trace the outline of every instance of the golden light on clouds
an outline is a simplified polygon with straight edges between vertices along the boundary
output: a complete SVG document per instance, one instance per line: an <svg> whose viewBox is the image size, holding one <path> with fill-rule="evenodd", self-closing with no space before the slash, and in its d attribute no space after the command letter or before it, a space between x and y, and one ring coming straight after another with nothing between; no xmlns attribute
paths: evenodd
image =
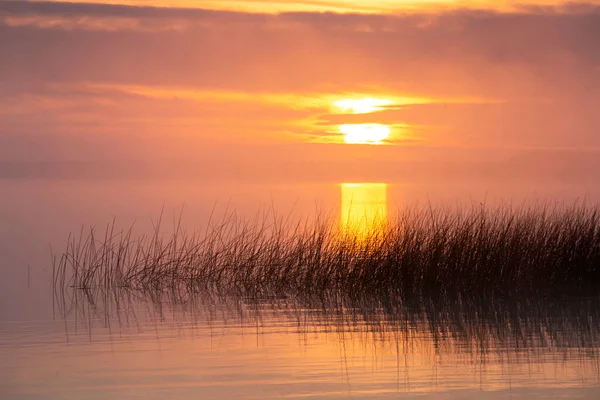
<svg viewBox="0 0 600 400"><path fill-rule="evenodd" d="M383 228L387 223L388 210L387 209L387 183L341 183L341 227L343 232L349 233L355 235L360 238L366 238L369 234L374 233Z"/></svg>
<svg viewBox="0 0 600 400"><path fill-rule="evenodd" d="M394 101L386 99L370 98L362 98L360 99L341 99L334 102L333 105L343 112L347 113L358 114L362 114L375 112L384 110L386 106L394 105Z"/></svg>
<svg viewBox="0 0 600 400"><path fill-rule="evenodd" d="M218 126L227 126L237 140L293 142L298 141L316 143L378 145L406 143L417 138L416 131L418 127L406 123L401 119L394 119L393 112L416 105L435 104L491 104L499 101L475 97L437 98L405 94L401 95L381 92L303 93L282 93L223 90L213 90L204 88L163 85L154 86L92 83L70 85L68 89L92 92L99 97L126 94L131 103L138 102L146 120L161 119L172 126L177 123L181 130L195 136L200 129L206 129L208 123ZM147 113L148 105L153 104L165 112ZM159 126L152 121L153 128Z"/></svg>
<svg viewBox="0 0 600 400"><path fill-rule="evenodd" d="M338 126L339 130L344 136L345 143L350 144L370 144L375 145L382 144L390 135L391 129L388 125L367 123L365 124L343 124Z"/></svg>
<svg viewBox="0 0 600 400"><path fill-rule="evenodd" d="M487 0L290 0L160 0L87 0L88 3L159 7L180 8L197 8L241 12L277 14L284 12L327 12L350 13L363 13L367 14L380 13L384 14L401 12L405 13L416 12L420 13L427 12L434 13L446 10L472 8L482 10L492 10L502 12L513 12L520 9L524 6L558 6L568 4L569 0L526 0L521 2L508 0L497 1ZM78 0L49 0L55 2L78 2ZM594 4L598 0L587 0Z"/></svg>

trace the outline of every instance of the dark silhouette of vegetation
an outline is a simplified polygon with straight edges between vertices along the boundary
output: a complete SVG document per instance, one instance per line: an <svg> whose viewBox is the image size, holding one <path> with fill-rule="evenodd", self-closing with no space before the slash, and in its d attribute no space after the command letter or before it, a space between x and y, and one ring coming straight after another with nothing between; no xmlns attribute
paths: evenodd
<svg viewBox="0 0 600 400"><path fill-rule="evenodd" d="M506 206L491 210L483 206L464 209L433 208L401 210L395 220L385 225L372 226L368 232L341 229L331 219L323 218L293 225L282 219L268 216L249 221L231 214L217 223L211 222L205 232L187 233L176 220L172 234L163 234L158 223L154 235L134 237L131 229L117 232L113 222L99 238L94 229L69 238L65 251L53 262L54 287L92 290L114 287L148 291L216 291L220 293L243 295L324 295L328 293L357 294L391 293L402 296L438 295L486 296L520 294L573 294L596 292L600 287L600 208L582 205L566 206L513 207Z"/></svg>

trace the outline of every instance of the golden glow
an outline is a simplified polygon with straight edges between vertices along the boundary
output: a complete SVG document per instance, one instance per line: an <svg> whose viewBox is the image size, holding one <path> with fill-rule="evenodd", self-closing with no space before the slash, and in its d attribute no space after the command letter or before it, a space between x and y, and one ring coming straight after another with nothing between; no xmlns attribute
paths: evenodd
<svg viewBox="0 0 600 400"><path fill-rule="evenodd" d="M365 238L370 234L376 232L384 227L387 223L387 183L341 183L341 225L342 231L355 235L360 238Z"/></svg>
<svg viewBox="0 0 600 400"><path fill-rule="evenodd" d="M391 130L389 126L378 124L344 124L339 126L339 131L345 135L344 140L347 144L381 144L389 137Z"/></svg>
<svg viewBox="0 0 600 400"><path fill-rule="evenodd" d="M332 104L343 112L355 114L362 114L375 112L384 110L386 106L394 105L394 101L385 99L369 98L363 98L359 99L342 99L336 101Z"/></svg>
<svg viewBox="0 0 600 400"><path fill-rule="evenodd" d="M332 93L320 92L292 93L213 90L203 88L167 85L134 85L95 83L47 85L60 91L67 88L92 92L100 98L110 99L114 94L127 93L127 101L134 110L128 112L141 112L140 117L159 132L163 130L162 124L169 124L170 130L176 125L179 132L197 136L199 127L214 126L227 126L233 135L214 135L215 140L224 141L230 138L243 141L272 140L289 143L298 142L375 145L408 143L412 140L419 140L412 125L405 125L394 121L394 114L385 111L414 104L498 104L499 100L473 97L451 98L435 98L419 97L408 94L402 96L381 92L366 93L352 92ZM379 111L380 115L373 119L368 115ZM148 107L157 107L157 112L147 112ZM126 123L134 124L131 117ZM237 118L229 118L234 112ZM250 135L252 129L257 135ZM97 100L92 106L98 106ZM383 120L387 123L376 123Z"/></svg>
<svg viewBox="0 0 600 400"><path fill-rule="evenodd" d="M263 13L275 14L285 12L323 12L362 13L369 14L378 13L391 14L400 12L405 13L436 13L453 9L465 9L472 8L482 10L494 10L500 12L511 12L522 10L524 5L533 6L559 6L568 4L570 0L527 0L523 1L503 0L492 1L487 0L335 0L87 0L88 3L178 8L199 8L213 10L223 10L240 12ZM56 2L80 2L80 0L50 0ZM598 4L598 0L588 0L587 3Z"/></svg>

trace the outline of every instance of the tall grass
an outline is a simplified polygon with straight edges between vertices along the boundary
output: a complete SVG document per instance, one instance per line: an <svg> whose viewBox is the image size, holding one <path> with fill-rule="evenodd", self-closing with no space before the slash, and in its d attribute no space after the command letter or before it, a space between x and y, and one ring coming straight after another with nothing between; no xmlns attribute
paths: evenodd
<svg viewBox="0 0 600 400"><path fill-rule="evenodd" d="M159 223L151 236L134 236L131 229L117 232L114 222L100 235L93 229L69 237L66 248L53 264L55 287L74 287L89 290L124 288L149 291L184 290L196 292L210 290L233 294L304 294L393 292L401 295L418 294L457 294L478 296L490 294L534 293L575 293L600 291L600 208L582 205L566 206L543 205L527 208L500 207L492 210L482 206L465 209L433 208L416 208L401 210L395 220L385 225L374 226L367 234L341 230L335 220L324 218L293 225L282 219L267 217L249 220L230 215L217 222L212 221L206 231L188 232L177 222L171 234L163 234Z"/></svg>

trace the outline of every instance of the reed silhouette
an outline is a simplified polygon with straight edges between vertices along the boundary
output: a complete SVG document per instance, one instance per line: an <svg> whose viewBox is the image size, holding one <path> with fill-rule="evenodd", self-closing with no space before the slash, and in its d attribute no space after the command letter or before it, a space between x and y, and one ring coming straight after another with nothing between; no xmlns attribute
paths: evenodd
<svg viewBox="0 0 600 400"><path fill-rule="evenodd" d="M53 260L53 280L55 288L76 288L90 290L115 287L146 291L216 291L223 294L258 296L271 295L323 295L337 293L348 295L385 293L406 297L459 295L464 296L487 296L596 293L600 288L600 208L578 204L571 206L541 206L513 208L507 206L491 209L482 206L465 209L433 208L410 208L401 210L395 220L373 226L367 234L343 230L329 217L293 224L284 218L265 216L252 220L238 217L233 213L218 221L211 221L206 230L188 233L177 219L171 234L162 233L160 221L152 235L134 237L132 229L117 231L114 222L99 236L94 229L69 237L65 251Z"/></svg>

